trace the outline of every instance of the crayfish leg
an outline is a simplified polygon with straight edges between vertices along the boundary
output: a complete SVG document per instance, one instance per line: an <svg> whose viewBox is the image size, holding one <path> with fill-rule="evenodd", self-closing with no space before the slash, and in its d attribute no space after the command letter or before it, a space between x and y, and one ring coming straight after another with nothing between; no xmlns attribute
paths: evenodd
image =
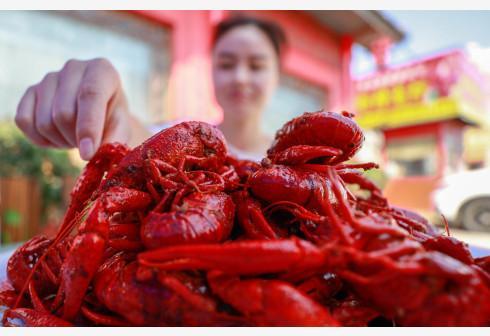
<svg viewBox="0 0 490 336"><path fill-rule="evenodd" d="M386 199L383 195L381 189L375 184L365 177L360 171L352 169L342 169L337 171L343 182L350 184L355 184L359 186L363 190L369 191L370 195L369 199L381 205L386 206L388 203Z"/></svg>
<svg viewBox="0 0 490 336"><path fill-rule="evenodd" d="M254 239L275 239L279 237L264 216L259 202L249 196L248 192L244 191L238 191L233 194L233 199L236 205L237 219L247 238Z"/></svg>

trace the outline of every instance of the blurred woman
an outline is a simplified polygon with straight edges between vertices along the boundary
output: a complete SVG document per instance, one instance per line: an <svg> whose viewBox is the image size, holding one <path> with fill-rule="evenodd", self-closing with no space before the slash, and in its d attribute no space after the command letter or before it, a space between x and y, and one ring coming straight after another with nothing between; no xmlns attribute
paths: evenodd
<svg viewBox="0 0 490 336"><path fill-rule="evenodd" d="M231 147L232 152L242 157L254 158L263 157L272 140L262 132L261 123L263 113L268 103L276 90L279 80L281 52L285 41L284 34L278 26L266 21L246 17L242 18L232 18L221 23L217 28L214 40L212 58L213 64L212 68L214 88L217 101L224 113L223 121L219 126Z"/></svg>
<svg viewBox="0 0 490 336"><path fill-rule="evenodd" d="M86 160L90 159L101 144L108 142L120 142L135 146L139 144L152 134L130 114L118 72L107 59L95 59L90 61L69 60L60 71L48 73L41 82L27 89L19 104L15 120L19 128L37 145L63 148L78 147L81 157ZM284 32L274 23L250 17L232 17L219 24L215 32L212 48L212 75L216 99L223 111L223 120L219 127L224 134L231 152L242 158L257 159L263 157L272 140L263 133L260 126L262 115L279 82L281 53L285 42Z"/></svg>

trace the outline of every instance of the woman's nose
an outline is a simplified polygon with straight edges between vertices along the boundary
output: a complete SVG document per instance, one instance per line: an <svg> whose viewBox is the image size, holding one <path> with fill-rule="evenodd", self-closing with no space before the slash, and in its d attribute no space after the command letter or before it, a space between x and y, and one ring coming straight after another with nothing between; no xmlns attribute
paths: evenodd
<svg viewBox="0 0 490 336"><path fill-rule="evenodd" d="M239 84L247 83L247 82L249 79L249 72L246 66L240 65L235 68L234 75L234 79L236 83L241 83Z"/></svg>

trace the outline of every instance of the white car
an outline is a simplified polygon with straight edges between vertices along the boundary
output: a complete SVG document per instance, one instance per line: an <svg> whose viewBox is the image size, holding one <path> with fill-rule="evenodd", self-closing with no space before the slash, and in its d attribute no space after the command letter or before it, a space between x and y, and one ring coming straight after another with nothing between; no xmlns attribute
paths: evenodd
<svg viewBox="0 0 490 336"><path fill-rule="evenodd" d="M437 209L452 225L464 227L469 230L482 231L490 231L490 168L482 168L484 169L471 170L444 177L440 188L433 192L433 199Z"/></svg>

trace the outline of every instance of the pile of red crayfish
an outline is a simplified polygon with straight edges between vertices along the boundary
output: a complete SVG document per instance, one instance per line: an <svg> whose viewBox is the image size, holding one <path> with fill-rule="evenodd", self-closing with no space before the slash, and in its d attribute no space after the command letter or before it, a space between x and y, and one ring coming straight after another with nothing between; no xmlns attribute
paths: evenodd
<svg viewBox="0 0 490 336"><path fill-rule="evenodd" d="M466 244L442 234L418 214L390 205L376 185L364 177L362 171L378 167L373 163L346 163L361 147L364 135L349 113L320 112L305 114L288 122L277 132L274 142L261 163L239 160L228 155L224 137L217 128L201 122L186 122L160 132L133 150L119 144L104 144L87 165L71 194L71 203L55 237L34 237L15 251L8 263L8 281L0 291L0 304L8 307L3 314L3 325L56 326L358 326L385 325L408 326L490 326L490 257L473 259Z"/></svg>

